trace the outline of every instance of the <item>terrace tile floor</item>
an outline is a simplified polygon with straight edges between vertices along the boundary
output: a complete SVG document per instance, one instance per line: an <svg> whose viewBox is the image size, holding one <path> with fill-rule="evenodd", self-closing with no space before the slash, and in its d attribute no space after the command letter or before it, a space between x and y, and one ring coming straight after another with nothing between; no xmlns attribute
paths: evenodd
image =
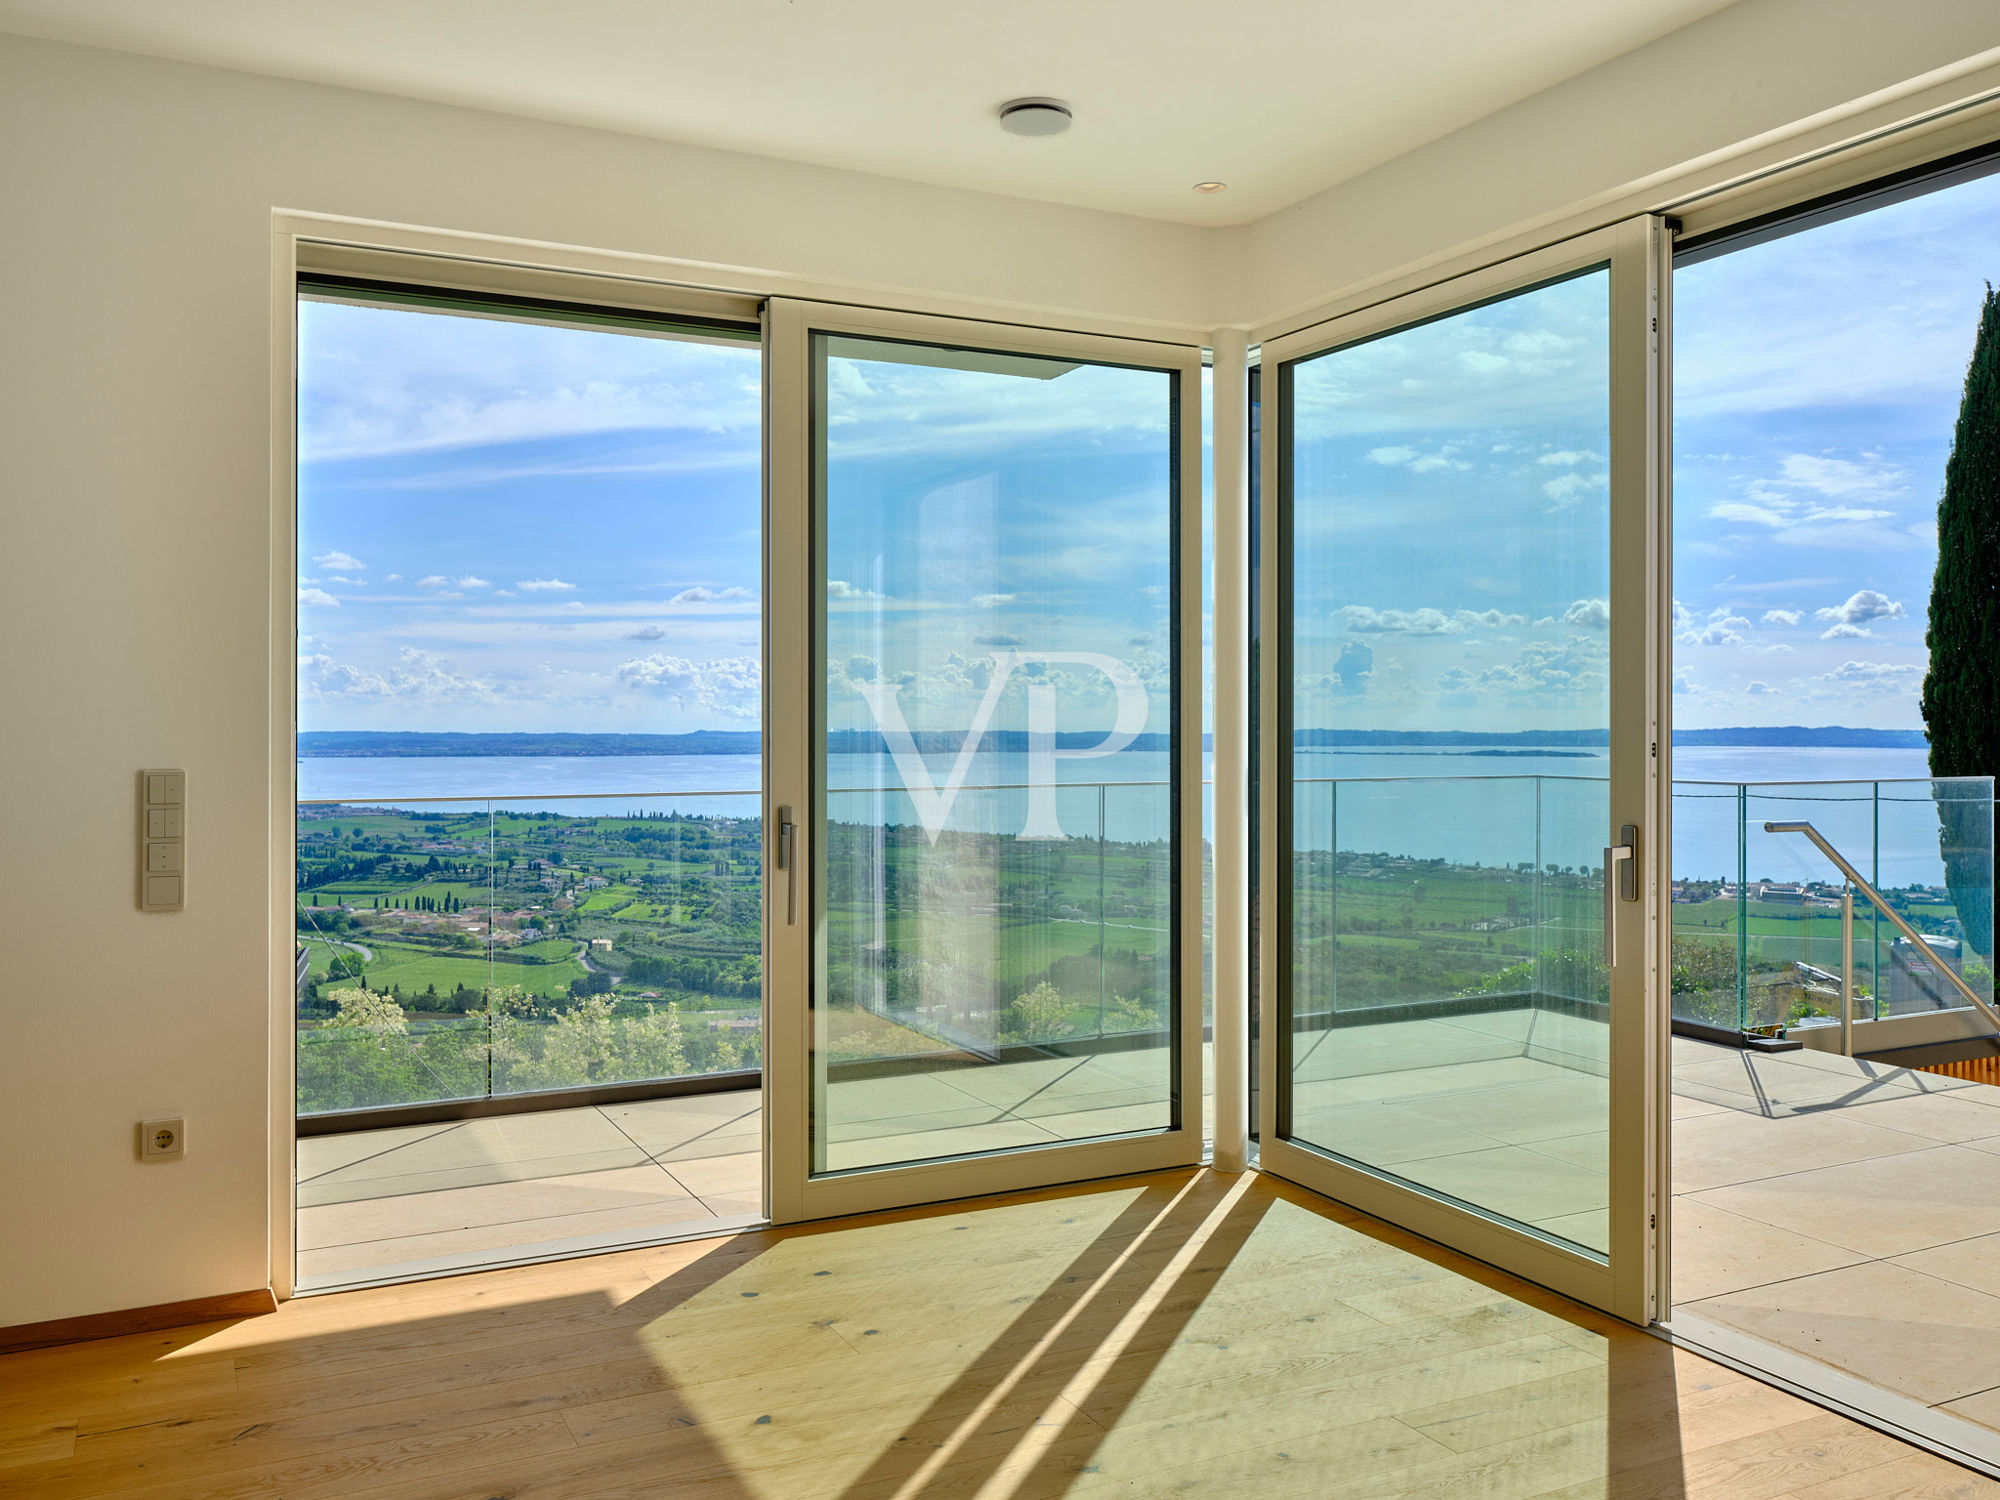
<svg viewBox="0 0 2000 1500"><path fill-rule="evenodd" d="M2000 1433L2000 1088L1812 1051L1760 1055L1677 1037L1673 1042L1673 1294L1681 1327L1693 1317L1840 1370L1902 1398ZM1543 1012L1514 1012L1334 1029L1298 1039L1295 1132L1304 1139L1595 1248L1605 1244L1608 1195L1603 1026Z"/></svg>
<svg viewBox="0 0 2000 1500"><path fill-rule="evenodd" d="M676 1234L721 1233L761 1220L761 1113L756 1092L736 1091L301 1138L298 1143L297 1277L314 1289L608 1249ZM1162 1068L1157 1052L1131 1051L870 1079L833 1085L831 1152L836 1169L1155 1128L1167 1119L1156 1083Z"/></svg>
<svg viewBox="0 0 2000 1500"><path fill-rule="evenodd" d="M1674 1047L1674 1291L1677 1318L1689 1314L1839 1369L1904 1398L2000 1432L2000 1089L1811 1051L1760 1056L1677 1037ZM759 1214L761 1117L755 1093L725 1093L305 1139L299 1143L299 1274L306 1285L368 1280L598 1249L753 1221ZM1417 1181L1511 1213L1584 1244L1602 1243L1606 1207L1601 1026L1514 1013L1349 1029L1299 1044L1298 1132ZM853 1165L945 1150L969 1150L1154 1124L1159 1106L1135 1097L1143 1054L1108 1054L853 1084L835 1143Z"/></svg>
<svg viewBox="0 0 2000 1500"><path fill-rule="evenodd" d="M2000 1088L1809 1051L1761 1056L1677 1038L1674 1044L1676 1111L1673 1291L1678 1319L1690 1313L1848 1373L1919 1404L2000 1432Z"/></svg>

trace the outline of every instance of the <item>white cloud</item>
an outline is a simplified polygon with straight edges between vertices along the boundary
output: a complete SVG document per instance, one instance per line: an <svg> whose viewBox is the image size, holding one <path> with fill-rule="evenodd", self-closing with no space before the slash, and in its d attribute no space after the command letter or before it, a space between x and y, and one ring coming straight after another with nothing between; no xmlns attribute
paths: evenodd
<svg viewBox="0 0 2000 1500"><path fill-rule="evenodd" d="M401 582L403 577L399 572L386 575L385 581L391 583Z"/></svg>
<svg viewBox="0 0 2000 1500"><path fill-rule="evenodd" d="M1877 523L1893 519L1897 512L1885 505L1904 490L1905 472L1890 464L1872 461L1865 463L1810 454L1790 454L1779 462L1777 475L1753 480L1745 487L1744 498L1714 504L1707 513L1713 519L1763 527L1775 532L1777 540L1799 546L1864 547L1884 545L1885 530Z"/></svg>
<svg viewBox="0 0 2000 1500"><path fill-rule="evenodd" d="M1888 464L1867 464L1816 455L1794 454L1783 459L1781 470L1787 482L1833 498L1880 494L1900 489L1904 475L1900 469Z"/></svg>
<svg viewBox="0 0 2000 1500"><path fill-rule="evenodd" d="M1386 634L1428 636L1460 634L1476 628L1495 629L1526 624L1526 616L1504 613L1496 609L1477 611L1462 609L1448 613L1434 608L1426 607L1411 611L1374 609L1366 606L1348 605L1336 611L1349 631L1358 634Z"/></svg>
<svg viewBox="0 0 2000 1500"><path fill-rule="evenodd" d="M1864 627L1842 622L1834 624L1821 634L1821 639L1830 640L1872 637L1872 631Z"/></svg>
<svg viewBox="0 0 2000 1500"><path fill-rule="evenodd" d="M1604 683L1602 647L1582 637L1571 637L1565 642L1530 642L1521 648L1514 661L1489 667L1477 676L1482 685L1524 692L1571 694L1579 690L1600 691Z"/></svg>
<svg viewBox="0 0 2000 1500"><path fill-rule="evenodd" d="M315 587L302 587L298 589L297 599L299 604L318 607L338 607L340 602L336 597L325 591Z"/></svg>
<svg viewBox="0 0 2000 1500"><path fill-rule="evenodd" d="M842 580L829 579L826 584L826 592L828 600L865 600L879 597L873 593Z"/></svg>
<svg viewBox="0 0 2000 1500"><path fill-rule="evenodd" d="M1587 474L1572 471L1545 482L1542 487L1543 492L1559 509L1575 505L1586 497L1603 493L1609 476L1603 473Z"/></svg>
<svg viewBox="0 0 2000 1500"><path fill-rule="evenodd" d="M314 556L313 562L319 567L335 571L348 573L365 571L367 565L350 554L337 550Z"/></svg>
<svg viewBox="0 0 2000 1500"><path fill-rule="evenodd" d="M1383 466L1407 468L1413 472L1426 473L1442 470L1464 470L1470 467L1468 463L1456 457L1456 444L1447 444L1435 453L1425 454L1415 449L1398 445L1379 447L1368 451L1364 456L1366 461Z"/></svg>
<svg viewBox="0 0 2000 1500"><path fill-rule="evenodd" d="M517 581L516 587L523 592L562 592L573 591L577 585L557 578L531 578Z"/></svg>
<svg viewBox="0 0 2000 1500"><path fill-rule="evenodd" d="M1537 461L1540 465L1569 467L1584 463L1601 461L1600 455L1593 451L1572 449L1554 451L1541 455Z"/></svg>
<svg viewBox="0 0 2000 1500"><path fill-rule="evenodd" d="M683 708L696 708L740 719L755 719L761 711L761 665L755 657L730 658L699 662L660 653L625 661L616 670L619 681L630 689L657 693Z"/></svg>
<svg viewBox="0 0 2000 1500"><path fill-rule="evenodd" d="M1781 528L1792 524L1795 516L1766 506L1751 505L1743 502L1722 502L1711 507L1707 515L1715 519L1761 525L1773 528Z"/></svg>
<svg viewBox="0 0 2000 1500"><path fill-rule="evenodd" d="M449 581L444 575L432 574L418 580L418 587L435 588L444 586Z"/></svg>
<svg viewBox="0 0 2000 1500"><path fill-rule="evenodd" d="M1815 609L1816 618L1848 625L1860 625L1879 619L1906 617L1907 612L1903 604L1876 590L1862 589L1851 595L1843 604Z"/></svg>
<svg viewBox="0 0 2000 1500"><path fill-rule="evenodd" d="M1341 692L1353 695L1365 694L1375 663L1373 649L1365 642L1346 643L1334 665L1332 675L1339 680Z"/></svg>
<svg viewBox="0 0 2000 1500"><path fill-rule="evenodd" d="M1766 610L1761 617L1763 624L1789 627L1798 625L1803 617L1801 611L1775 608Z"/></svg>
<svg viewBox="0 0 2000 1500"><path fill-rule="evenodd" d="M657 624L648 624L627 634L623 639L638 641L655 641L665 638L667 632Z"/></svg>
<svg viewBox="0 0 2000 1500"><path fill-rule="evenodd" d="M1762 697L1776 694L1779 690L1760 680L1753 680L1747 685L1745 692L1750 696Z"/></svg>
<svg viewBox="0 0 2000 1500"><path fill-rule="evenodd" d="M1921 675L1924 669L1916 664L1848 660L1838 668L1821 676L1821 680L1835 683L1862 686L1893 686L1910 677Z"/></svg>
<svg viewBox="0 0 2000 1500"><path fill-rule="evenodd" d="M1563 614L1562 623L1576 628L1596 630L1607 630L1609 622L1609 605L1607 600L1594 598L1576 600Z"/></svg>
<svg viewBox="0 0 2000 1500"><path fill-rule="evenodd" d="M486 588L491 587L490 582L471 574L467 574L456 580L456 586L460 588Z"/></svg>
<svg viewBox="0 0 2000 1500"><path fill-rule="evenodd" d="M993 608L1014 602L1018 596L1012 593L990 593L975 596L972 602L977 608Z"/></svg>
<svg viewBox="0 0 2000 1500"><path fill-rule="evenodd" d="M397 665L386 674L370 672L337 661L322 653L299 657L299 680L302 697L351 697L435 699L491 699L494 695L491 683L460 673L447 658L405 646L398 654Z"/></svg>
<svg viewBox="0 0 2000 1500"><path fill-rule="evenodd" d="M681 462L756 464L759 404L757 345L708 345L492 320L455 319L446 334L433 327L442 320L309 303L300 312L308 327L301 368L317 399L301 407L301 448L305 461L602 434L624 440L630 435L665 435ZM634 466L653 456L654 447L607 455Z"/></svg>

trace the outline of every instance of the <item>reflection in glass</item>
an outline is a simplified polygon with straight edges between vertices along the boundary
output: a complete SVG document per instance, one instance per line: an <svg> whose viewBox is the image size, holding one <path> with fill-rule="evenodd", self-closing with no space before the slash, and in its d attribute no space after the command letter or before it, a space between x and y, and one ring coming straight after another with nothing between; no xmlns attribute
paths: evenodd
<svg viewBox="0 0 2000 1500"><path fill-rule="evenodd" d="M1175 1123L1173 669L1175 390L1171 373L821 335L815 337L823 527L824 759L822 980L816 998L814 1169L835 1171L1165 1128Z"/></svg>
<svg viewBox="0 0 2000 1500"><path fill-rule="evenodd" d="M1291 576L1289 1114L1291 1138L1600 1253L1606 1248L1608 975L1603 961L1601 860L1608 817L1608 273L1602 268L1301 361L1290 368Z"/></svg>

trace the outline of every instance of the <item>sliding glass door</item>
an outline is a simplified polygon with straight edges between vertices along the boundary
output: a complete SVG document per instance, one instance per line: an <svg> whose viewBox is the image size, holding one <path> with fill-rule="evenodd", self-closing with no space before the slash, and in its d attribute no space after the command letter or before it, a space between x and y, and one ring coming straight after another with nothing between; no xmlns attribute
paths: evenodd
<svg viewBox="0 0 2000 1500"><path fill-rule="evenodd" d="M1278 647L1265 724L1267 945L1261 1127L1265 1167L1630 1318L1647 1317L1660 1034L1654 830L1662 829L1655 759L1660 698L1657 304L1659 230L1639 221L1267 343L1263 371L1277 420L1264 475L1279 523L1266 541L1267 635Z"/></svg>
<svg viewBox="0 0 2000 1500"><path fill-rule="evenodd" d="M1201 1147L1200 702L1185 664L1199 664L1199 359L1194 349L780 302L771 311L773 723L770 804L772 1190L777 1218L804 1217L1192 1162Z"/></svg>

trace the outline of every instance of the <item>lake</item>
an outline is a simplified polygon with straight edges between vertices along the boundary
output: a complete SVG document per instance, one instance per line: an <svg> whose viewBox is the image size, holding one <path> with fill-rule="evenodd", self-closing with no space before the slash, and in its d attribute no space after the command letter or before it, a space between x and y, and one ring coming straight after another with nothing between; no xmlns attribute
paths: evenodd
<svg viewBox="0 0 2000 1500"><path fill-rule="evenodd" d="M1458 749L1301 749L1294 817L1299 847L1376 851L1461 863L1595 865L1602 860L1604 752L1492 755ZM1941 882L1936 816L1927 785L1884 786L1878 808L1869 782L1926 779L1926 752L1920 749L1682 747L1674 754L1676 875L1709 880L1737 874L1737 796L1733 782L1783 783L1758 789L1741 810L1751 827L1749 878L1823 879L1831 872L1802 838L1763 835L1762 819L1811 819L1865 871L1887 885ZM746 754L612 757L329 757L298 761L298 795L302 799L410 806L433 798L499 799L512 809L569 812L677 809L688 814L748 816L759 807L760 759ZM1127 751L1103 758L1058 759L1054 812L1065 835L1113 841L1157 839L1166 827L1165 753ZM1025 757L982 752L975 757L950 813L950 826L1019 832L1029 812L1028 795L1017 788ZM899 785L885 756L855 754L829 757L829 785L836 790ZM853 791L833 799L833 816L854 820L915 821L908 797ZM936 786L947 783L953 757L926 756Z"/></svg>

